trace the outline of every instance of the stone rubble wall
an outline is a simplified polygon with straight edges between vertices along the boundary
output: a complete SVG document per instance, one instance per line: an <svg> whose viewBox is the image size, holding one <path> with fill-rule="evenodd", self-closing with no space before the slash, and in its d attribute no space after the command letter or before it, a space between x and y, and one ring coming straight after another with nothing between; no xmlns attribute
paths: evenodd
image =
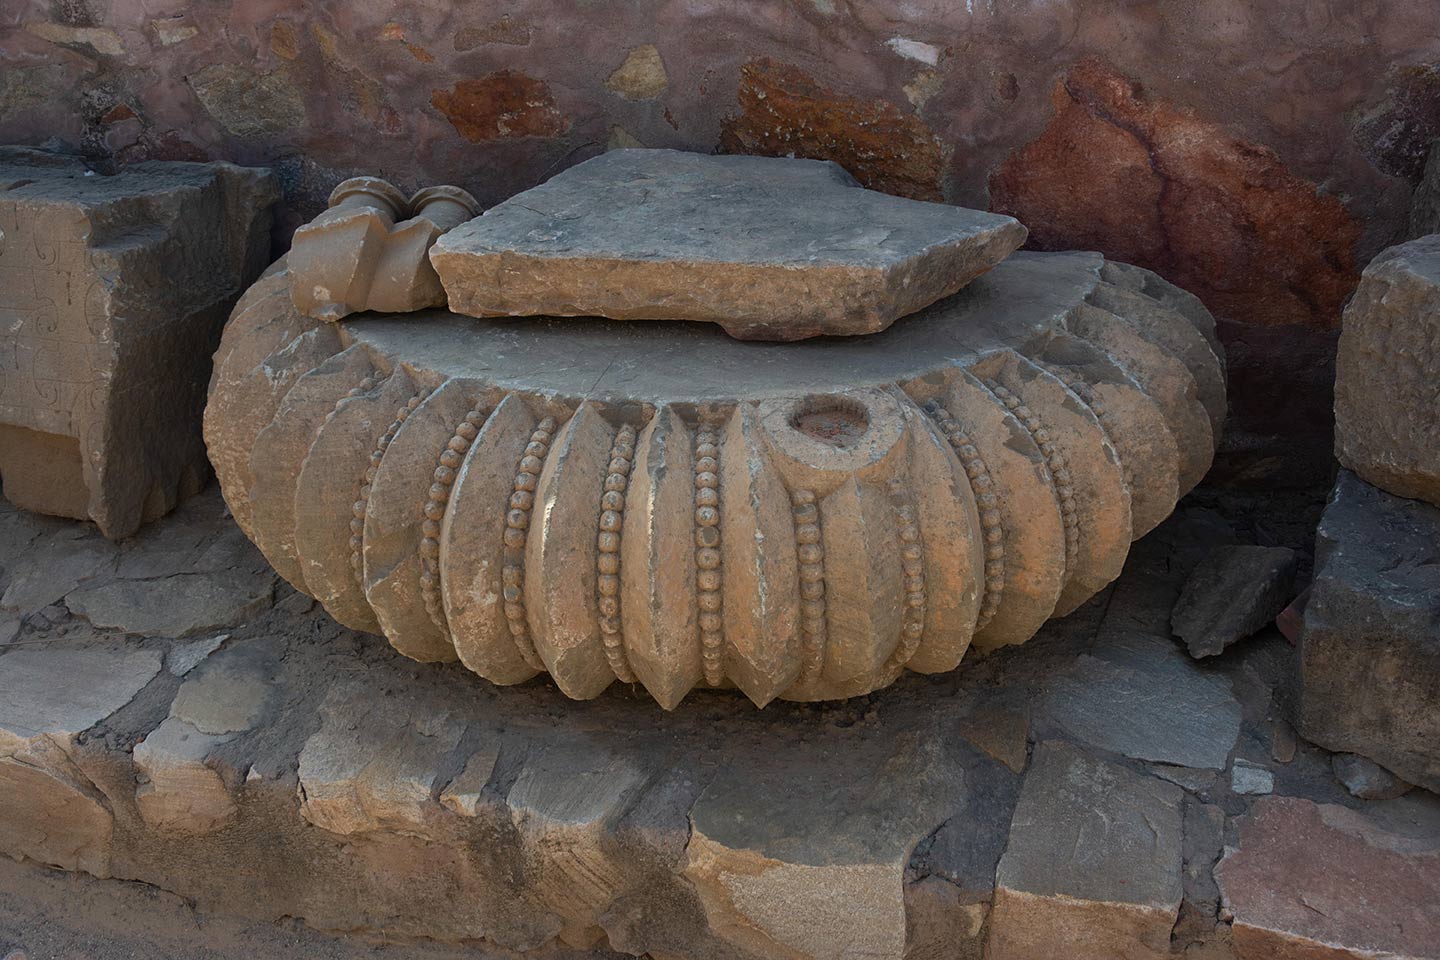
<svg viewBox="0 0 1440 960"><path fill-rule="evenodd" d="M1297 440L1326 430L1334 331L1361 265L1405 230L1410 194L1440 126L1440 50L1430 0L1396 0L1320 7L1281 0L1132 4L1101 0L1063 0L1039 5L1000 0L914 6L892 0L858 5L821 0L693 6L657 1L555 8L551 3L407 5L378 2L170 3L24 0L9 11L0 40L0 141L36 143L58 137L100 160L221 159L273 166L286 182L290 229L319 212L331 187L350 174L383 174L407 191L429 183L457 183L489 206L611 145L832 158L878 190L1011 212L1028 225L1041 249L1091 249L1151 268L1197 294L1217 316L1237 370L1231 385L1237 413L1248 428ZM1242 434L1234 430L1238 467L1285 479Z"/></svg>

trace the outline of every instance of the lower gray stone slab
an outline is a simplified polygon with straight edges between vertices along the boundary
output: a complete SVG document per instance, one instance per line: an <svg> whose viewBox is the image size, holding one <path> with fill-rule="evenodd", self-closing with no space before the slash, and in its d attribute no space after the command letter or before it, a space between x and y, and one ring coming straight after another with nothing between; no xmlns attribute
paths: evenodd
<svg viewBox="0 0 1440 960"><path fill-rule="evenodd" d="M1414 784L1440 791L1440 508L1390 495L1342 470L1317 531L1316 570L1300 642L1300 735L1330 750L1361 754Z"/></svg>
<svg viewBox="0 0 1440 960"><path fill-rule="evenodd" d="M1091 958L1123 957L1132 960L1166 957L1182 897L1182 793L1180 787L1148 778L1062 742L1046 742L1038 745L1012 821L1007 848L998 868L987 960L1040 960L1061 955Z"/></svg>

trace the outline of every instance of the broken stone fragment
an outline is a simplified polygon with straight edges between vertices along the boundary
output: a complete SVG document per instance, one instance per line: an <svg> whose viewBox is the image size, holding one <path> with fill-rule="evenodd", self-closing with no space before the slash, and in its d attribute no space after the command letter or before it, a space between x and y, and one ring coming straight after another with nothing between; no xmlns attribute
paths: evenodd
<svg viewBox="0 0 1440 960"><path fill-rule="evenodd" d="M331 194L329 208L295 233L288 259L292 300L299 311L307 316L332 322L359 311L404 312L445 305L445 293L426 254L440 235L480 213L478 203L465 190L447 185L421 189L408 200L391 184L378 178L358 177L341 182Z"/></svg>
<svg viewBox="0 0 1440 960"><path fill-rule="evenodd" d="M1440 506L1440 235L1433 235L1386 249L1368 265L1345 311L1336 361L1335 398L1335 452L1341 463L1368 482L1398 496L1418 498Z"/></svg>
<svg viewBox="0 0 1440 960"><path fill-rule="evenodd" d="M1410 791L1413 786L1367 758L1355 754L1339 753L1332 758L1332 767L1336 777L1352 795L1361 799L1374 800L1394 799Z"/></svg>
<svg viewBox="0 0 1440 960"><path fill-rule="evenodd" d="M1184 642L1191 656L1198 659L1219 654L1228 646L1251 635L1273 621L1291 599L1298 566L1298 555L1287 547L1241 546L1226 545L1214 548L1190 575L1172 612L1171 625L1173 632Z"/></svg>
<svg viewBox="0 0 1440 960"><path fill-rule="evenodd" d="M986 958L990 960L1051 960L1062 943L1071 957L1159 960L1169 954L1170 938L1182 899L1182 791L1178 786L1140 775L1057 740L1038 745L1010 827L1009 841L998 868Z"/></svg>
<svg viewBox="0 0 1440 960"><path fill-rule="evenodd" d="M443 237L430 253L455 311L483 317L536 315L710 321L741 339L792 341L816 336L872 333L951 294L1005 258L1025 241L1026 229L1012 218L940 204L908 200L864 189L836 163L742 156L712 156L669 150L618 149L586 161L501 204Z"/></svg>
<svg viewBox="0 0 1440 960"><path fill-rule="evenodd" d="M199 490L208 471L199 423L209 352L231 306L268 260L272 206L279 197L278 182L268 172L225 164L145 162L125 166L113 176L96 175L78 158L0 147L0 224L4 224L4 282L0 282L0 314L8 318L0 327L0 357L7 358L0 381L0 474L6 499L30 511L94 521L106 537L120 540Z"/></svg>

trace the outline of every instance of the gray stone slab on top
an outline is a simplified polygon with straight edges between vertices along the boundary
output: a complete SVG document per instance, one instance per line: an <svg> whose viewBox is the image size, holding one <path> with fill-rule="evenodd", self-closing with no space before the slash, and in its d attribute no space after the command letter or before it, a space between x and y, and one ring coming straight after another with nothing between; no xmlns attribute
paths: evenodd
<svg viewBox="0 0 1440 960"><path fill-rule="evenodd" d="M514 197L441 237L430 254L454 310L478 316L596 316L620 319L679 319L716 322L738 338L789 341L822 335L871 333L956 291L1004 259L1024 242L1027 230L1011 217L906 199L864 189L834 162L626 149L604 153Z"/></svg>

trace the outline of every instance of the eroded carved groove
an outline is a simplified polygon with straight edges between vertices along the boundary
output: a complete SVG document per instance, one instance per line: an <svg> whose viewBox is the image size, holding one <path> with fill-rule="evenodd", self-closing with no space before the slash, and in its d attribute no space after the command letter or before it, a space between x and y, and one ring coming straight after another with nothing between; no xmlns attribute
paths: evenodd
<svg viewBox="0 0 1440 960"><path fill-rule="evenodd" d="M636 429L627 423L619 429L612 447L601 499L601 509L597 539L597 562L596 599L600 615L599 624L606 657L617 678L624 683L634 683L637 677L629 664L625 650L622 631L620 589L621 563L620 552L625 498L635 450Z"/></svg>
<svg viewBox="0 0 1440 960"><path fill-rule="evenodd" d="M924 408L953 448L968 478L980 515L985 554L984 591L975 628L977 633L990 623L1000 608L1005 584L1005 556L1004 533L998 498L994 490L994 481L979 450L949 410L933 399Z"/></svg>
<svg viewBox="0 0 1440 960"><path fill-rule="evenodd" d="M441 527L456 473L488 416L479 405L468 411L441 453L423 509L422 538L419 549L421 568L420 580L423 604L432 622L442 634L450 635L441 597L439 561Z"/></svg>
<svg viewBox="0 0 1440 960"><path fill-rule="evenodd" d="M363 588L364 579L363 562L363 530L370 488L386 449L409 414L418 404L418 394L408 403L398 411L390 426L378 439L374 448L369 455L368 464L362 479L357 486L349 525L351 533L349 540L350 553L349 562L356 584ZM375 378L367 377L361 383L347 392L342 400L362 395L375 387ZM336 402L337 409L341 401Z"/></svg>
<svg viewBox="0 0 1440 960"><path fill-rule="evenodd" d="M524 599L525 550L537 484L557 426L556 418L547 416L537 424L519 462L506 516L506 528L503 535L504 553L502 575L504 611L510 633L527 664L537 671L545 669L529 632Z"/></svg>
<svg viewBox="0 0 1440 960"><path fill-rule="evenodd" d="M1039 366L1057 378L1089 408L1118 449L1124 444L1124 434L1104 403L1097 397L1093 388L1074 372L1056 364L1041 362L1037 362ZM1130 463L1122 457L1121 466L1123 477L1127 488L1134 489L1134 475Z"/></svg>
<svg viewBox="0 0 1440 960"><path fill-rule="evenodd" d="M996 381L986 380L985 385L1020 421L1030 433L1046 459L1058 497L1065 530L1066 574L1074 568L1079 552L1079 524L1071 478L1064 454L1053 440L1037 414L1014 394Z"/></svg>
<svg viewBox="0 0 1440 960"><path fill-rule="evenodd" d="M713 428L703 427L696 433L694 470L695 478L695 548L697 600L704 675L709 686L719 686L724 679L723 656L722 586L723 580L720 549L721 538L719 492L719 436Z"/></svg>
<svg viewBox="0 0 1440 960"><path fill-rule="evenodd" d="M921 534L914 505L908 500L909 492L904 482L898 478L892 478L887 485L896 516L903 580L903 595L902 632L899 645L891 655L884 672L887 676L901 669L907 664L918 648L923 637L926 599L925 575Z"/></svg>
<svg viewBox="0 0 1440 960"><path fill-rule="evenodd" d="M816 494L812 490L802 489L791 492L792 507L799 564L798 573L801 600L802 668L798 683L802 685L816 681L823 668L827 630L825 597L823 533L820 525Z"/></svg>

